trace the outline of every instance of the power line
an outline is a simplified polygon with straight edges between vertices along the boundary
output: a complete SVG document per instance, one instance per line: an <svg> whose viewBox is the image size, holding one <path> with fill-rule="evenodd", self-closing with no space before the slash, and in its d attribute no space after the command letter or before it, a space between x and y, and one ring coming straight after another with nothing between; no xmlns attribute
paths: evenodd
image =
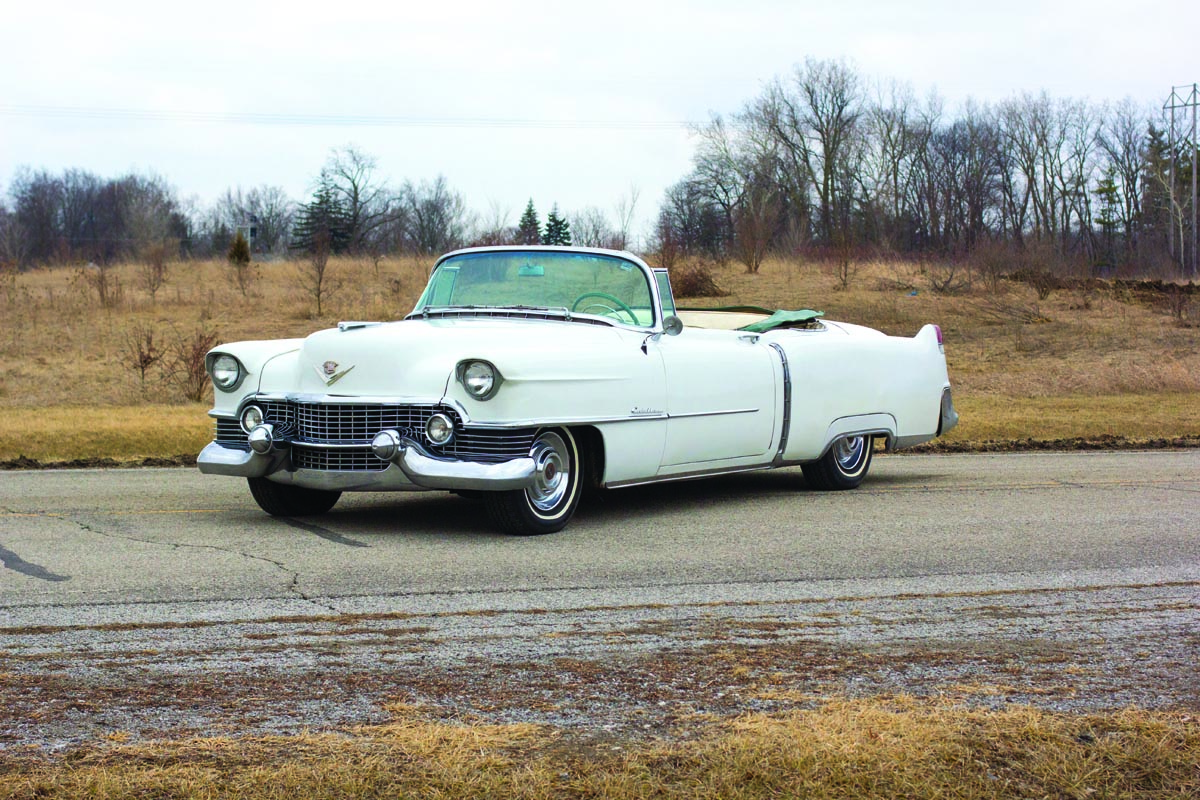
<svg viewBox="0 0 1200 800"><path fill-rule="evenodd" d="M6 105L0 105L0 116L76 120L99 120L201 124L228 124L307 127L389 127L596 130L677 130L697 127L700 123L684 120L539 119L531 118L410 116L338 114L281 113L86 107L29 105Z"/></svg>

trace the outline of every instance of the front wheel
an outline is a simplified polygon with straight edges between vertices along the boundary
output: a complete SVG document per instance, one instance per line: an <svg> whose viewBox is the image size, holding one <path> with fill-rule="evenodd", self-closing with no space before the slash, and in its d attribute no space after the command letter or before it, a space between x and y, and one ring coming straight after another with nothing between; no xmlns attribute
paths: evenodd
<svg viewBox="0 0 1200 800"><path fill-rule="evenodd" d="M803 473L808 484L813 488L819 490L843 490L856 488L865 477L869 469L873 453L873 438L869 436L853 436L837 439L820 460L802 465Z"/></svg>
<svg viewBox="0 0 1200 800"><path fill-rule="evenodd" d="M310 489L288 484L283 484L261 478L247 478L251 493L262 510L271 515L287 517L320 515L330 510L336 503L340 497L341 492Z"/></svg>
<svg viewBox="0 0 1200 800"><path fill-rule="evenodd" d="M564 427L539 431L529 452L535 463L537 472L534 485L527 489L485 493L484 500L489 514L494 524L506 533L514 535L538 535L556 532L564 528L574 514L580 498L582 483L582 461L578 444L570 431Z"/></svg>

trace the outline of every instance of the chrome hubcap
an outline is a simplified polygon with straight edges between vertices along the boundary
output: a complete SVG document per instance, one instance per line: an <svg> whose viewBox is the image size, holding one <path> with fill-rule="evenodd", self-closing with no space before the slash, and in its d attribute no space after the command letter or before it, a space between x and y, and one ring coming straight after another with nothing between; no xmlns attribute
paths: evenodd
<svg viewBox="0 0 1200 800"><path fill-rule="evenodd" d="M566 494L570 483L570 469L567 444L558 434L547 432L538 437L533 446L530 454L534 461L536 470L534 485L527 490L527 496L534 507L543 512L552 511L562 500Z"/></svg>
<svg viewBox="0 0 1200 800"><path fill-rule="evenodd" d="M854 472L861 462L865 449L865 437L859 436L839 439L833 446L833 452L835 461L842 470L848 472Z"/></svg>

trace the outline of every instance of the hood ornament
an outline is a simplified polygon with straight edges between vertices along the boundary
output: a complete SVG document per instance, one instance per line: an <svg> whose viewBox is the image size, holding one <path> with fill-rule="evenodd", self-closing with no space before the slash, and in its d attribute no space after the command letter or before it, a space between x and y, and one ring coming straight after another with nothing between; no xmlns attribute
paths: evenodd
<svg viewBox="0 0 1200 800"><path fill-rule="evenodd" d="M351 371L355 365L352 365L338 372L339 363L329 360L318 366L314 365L314 368L327 387L331 386Z"/></svg>

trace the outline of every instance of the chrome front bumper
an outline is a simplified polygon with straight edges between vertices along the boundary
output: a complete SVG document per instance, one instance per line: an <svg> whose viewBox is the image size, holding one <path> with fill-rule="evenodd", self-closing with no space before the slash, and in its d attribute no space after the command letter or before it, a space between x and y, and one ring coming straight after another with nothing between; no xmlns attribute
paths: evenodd
<svg viewBox="0 0 1200 800"><path fill-rule="evenodd" d="M529 488L536 478L536 466L533 457L524 457L497 463L485 463L434 458L407 436L397 453L385 469L380 471L334 471L292 468L290 450L286 442L277 443L275 449L265 454L223 446L215 441L204 448L197 460L200 471L205 474L245 477L265 477L273 481L317 489L341 491L388 491L451 490L500 491Z"/></svg>

